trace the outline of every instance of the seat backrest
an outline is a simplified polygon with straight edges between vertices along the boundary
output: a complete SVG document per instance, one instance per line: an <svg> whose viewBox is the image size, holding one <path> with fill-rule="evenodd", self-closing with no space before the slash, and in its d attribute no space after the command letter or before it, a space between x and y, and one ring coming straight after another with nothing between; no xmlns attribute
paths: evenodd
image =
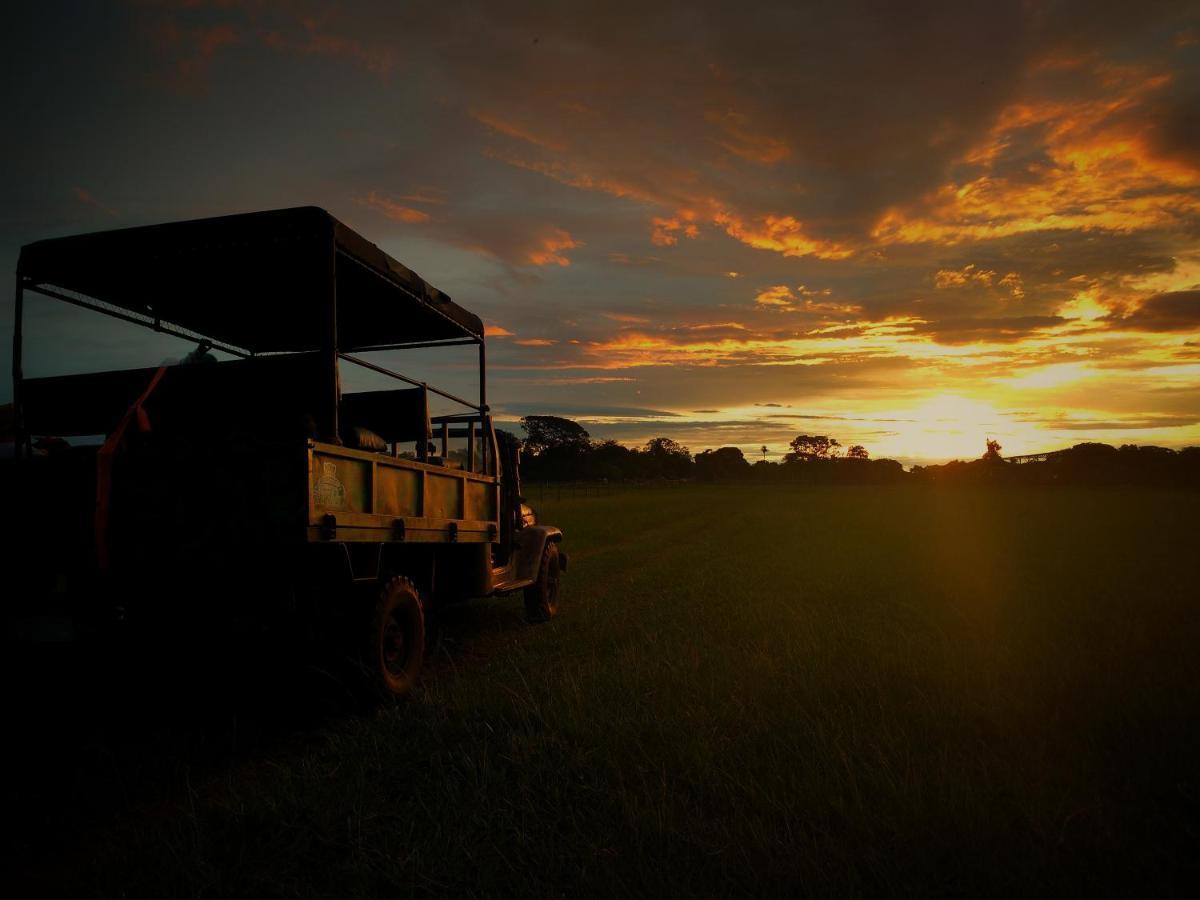
<svg viewBox="0 0 1200 900"><path fill-rule="evenodd" d="M319 354L290 354L227 361L170 366L145 403L152 431L218 435L236 431L283 437L301 436L306 423L318 410L327 390L328 368ZM28 434L67 436L111 433L125 413L153 381L156 367L23 380L22 397L25 430Z"/></svg>
<svg viewBox="0 0 1200 900"><path fill-rule="evenodd" d="M257 357L216 363L173 366L150 402L151 420L180 433L203 433L216 436L233 433L252 434L267 438L303 437L327 398L329 370L321 355L305 353Z"/></svg>
<svg viewBox="0 0 1200 900"><path fill-rule="evenodd" d="M343 431L354 427L367 428L388 442L428 442L433 437L429 414L427 393L424 388L416 387L408 389L398 389L347 393L342 396L340 418L343 423Z"/></svg>
<svg viewBox="0 0 1200 900"><path fill-rule="evenodd" d="M31 435L77 436L108 434L116 427L124 414L149 386L156 372L155 368L136 369L25 379L21 383L23 420L24 430Z"/></svg>

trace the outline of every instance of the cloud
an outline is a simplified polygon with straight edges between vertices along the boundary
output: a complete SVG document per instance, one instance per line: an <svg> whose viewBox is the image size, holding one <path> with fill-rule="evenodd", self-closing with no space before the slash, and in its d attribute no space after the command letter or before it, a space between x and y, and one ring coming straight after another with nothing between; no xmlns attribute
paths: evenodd
<svg viewBox="0 0 1200 900"><path fill-rule="evenodd" d="M971 263L958 270L950 269L940 269L935 273L934 280L935 287L940 290L953 288L974 287L990 288L994 286L1008 291L1013 298L1019 300L1024 298L1025 293L1022 278L1017 272L1009 272L1002 276L993 270L976 266Z"/></svg>
<svg viewBox="0 0 1200 900"><path fill-rule="evenodd" d="M1095 423L1200 414L1191 335L1198 330L1192 295L1200 284L1199 58L1194 51L1195 4L997 4L852 2L814 7L768 0L751 8L714 3L580 4L567 12L524 0L496 7L452 0L436 5L235 0L138 0L136 47L111 45L109 71L84 79L76 117L97 109L115 123L94 149L52 147L52 113L72 103L47 88L43 120L19 129L55 167L13 169L10 181L32 197L45 181L61 206L44 210L32 199L15 219L95 223L79 181L121 200L120 224L307 202L319 202L503 330L491 354L498 384L518 400L578 401L595 408L744 409L756 402L785 401L823 416L825 401L849 395L863 408L894 397L896 410L941 390L1050 418L1037 403L1081 410ZM175 97L120 86L122 65L192 95Z"/></svg>
<svg viewBox="0 0 1200 900"><path fill-rule="evenodd" d="M760 290L754 299L758 306L784 311L798 311L820 315L826 317L841 318L863 312L862 306L857 304L835 302L828 299L832 293L832 289L814 290L799 285L794 288L787 285L774 285Z"/></svg>
<svg viewBox="0 0 1200 900"><path fill-rule="evenodd" d="M680 215L671 218L655 217L651 220L651 243L657 246L672 246L678 243L680 235L689 239L693 239L699 236L698 226L694 223L694 213L685 212Z"/></svg>
<svg viewBox="0 0 1200 900"><path fill-rule="evenodd" d="M748 219L722 210L713 215L713 222L722 227L728 235L756 249L776 251L786 257L799 257L812 256L823 259L843 259L850 256L854 251L848 244L811 237L804 224L794 216L770 214Z"/></svg>
<svg viewBox="0 0 1200 900"><path fill-rule="evenodd" d="M654 244L671 248L708 226L747 246L793 258L848 259L878 243L980 240L1049 229L1080 228L1121 231L1178 225L1197 213L1193 87L1172 78L1147 45L1142 62L1114 64L1103 51L1118 44L1189 32L1185 5L1162 4L1081 29L1079 22L1098 20L1093 6L1069 1L1045 12L1015 4L974 5L932 2L902 8L854 3L814 10L783 3L760 4L753 12L716 3L663 3L653 10L609 7L550 17L539 3L517 2L495 12L448 1L438 11L373 3L306 8L284 3L198 3L173 11L175 19L202 9L209 22L219 11L221 35L196 42L208 60L235 34L286 52L340 58L378 75L405 68L433 79L441 106L484 126L490 157L565 185L641 202ZM686 45L690 64L661 49ZM988 42L964 40L963 35L984 34Z"/></svg>
<svg viewBox="0 0 1200 900"><path fill-rule="evenodd" d="M546 221L540 213L507 214L494 209L480 208L448 201L438 207L436 216L390 198L377 196L372 203L368 194L357 204L382 215L390 222L419 225L427 237L500 262L512 273L520 273L529 269L566 268L572 264L571 252L583 248L584 242L575 238L567 229ZM528 279L518 274L514 276L521 284L528 285Z"/></svg>
<svg viewBox="0 0 1200 900"><path fill-rule="evenodd" d="M929 335L941 343L956 344L971 342L1008 342L1019 341L1034 333L1047 330L1063 324L1066 320L1059 316L1010 316L989 318L946 318L933 321L915 323L910 326L914 333Z"/></svg>
<svg viewBox="0 0 1200 900"><path fill-rule="evenodd" d="M763 306L771 306L790 307L796 297L787 285L776 285L761 290L754 298L756 303Z"/></svg>
<svg viewBox="0 0 1200 900"><path fill-rule="evenodd" d="M110 216L114 216L117 214L115 210L98 200L88 189L81 187L75 187L73 191L76 200L85 206L91 207L101 211Z"/></svg>
<svg viewBox="0 0 1200 900"><path fill-rule="evenodd" d="M145 38L160 57L170 61L162 73L163 81L175 88L187 92L203 92L207 90L207 80L210 67L220 51L241 41L242 36L238 28L228 23L184 27L170 14L145 22L142 30Z"/></svg>
<svg viewBox="0 0 1200 900"><path fill-rule="evenodd" d="M648 266L655 265L661 262L660 258L652 256L635 256L625 252L615 251L608 254L608 259L615 264L626 266Z"/></svg>
<svg viewBox="0 0 1200 900"><path fill-rule="evenodd" d="M394 221L415 224L429 221L430 215L423 211L371 191L366 196L355 198L355 202L360 205L371 209Z"/></svg>
<svg viewBox="0 0 1200 900"><path fill-rule="evenodd" d="M1052 417L1038 417L1020 418L1019 421L1035 424L1057 431L1078 431L1097 432L1175 428L1182 428L1200 424L1200 416L1174 416L1170 415L1138 416L1127 418L1107 418L1103 419L1075 418L1060 415Z"/></svg>
<svg viewBox="0 0 1200 900"><path fill-rule="evenodd" d="M596 406L546 403L533 407L504 407L503 411L513 415L534 415L547 414L564 416L580 420L593 419L650 419L677 418L678 414L670 411L635 407L611 406Z"/></svg>
<svg viewBox="0 0 1200 900"><path fill-rule="evenodd" d="M525 127L513 121L507 121L494 113L472 109L469 114L475 119L495 133L529 143L547 150L561 152L568 148L565 143L542 137Z"/></svg>
<svg viewBox="0 0 1200 900"><path fill-rule="evenodd" d="M636 379L628 376L567 376L563 377L536 379L530 379L533 383L549 385L588 385L622 383L636 381Z"/></svg>
<svg viewBox="0 0 1200 900"><path fill-rule="evenodd" d="M767 165L778 163L791 155L792 150L786 141L755 130L747 115L734 109L727 109L720 112L710 110L705 117L707 121L717 126L723 133L723 137L717 140L718 145L745 160Z"/></svg>
<svg viewBox="0 0 1200 900"><path fill-rule="evenodd" d="M1153 332L1200 332L1200 289L1156 294L1148 298L1135 310L1127 315L1106 317L1106 321L1114 328Z"/></svg>
<svg viewBox="0 0 1200 900"><path fill-rule="evenodd" d="M534 247L528 250L525 256L525 261L537 266L555 265L565 267L570 265L570 259L565 255L565 251L576 249L583 246L582 242L577 241L567 232L561 228L550 227L540 235Z"/></svg>
<svg viewBox="0 0 1200 900"><path fill-rule="evenodd" d="M350 59L376 76L386 77L397 67L404 56L401 47L389 42L382 42L372 35L355 36L338 30L346 24L341 22L338 8L332 5L316 14L310 12L284 17L276 28L260 26L257 35L262 44L274 50L286 51L303 55ZM189 5L204 6L202 0ZM254 12L256 4L246 4ZM279 4L286 10L290 4ZM237 3L225 3L227 7Z"/></svg>
<svg viewBox="0 0 1200 900"><path fill-rule="evenodd" d="M1095 58L1057 57L1052 54L1030 62L1028 79L1034 94L1013 99L999 113L991 127L957 163L957 174L926 196L886 212L872 234L883 243L984 240L1025 232L1072 230L1124 232L1182 226L1200 214L1200 159L1196 154L1191 115L1178 108L1184 99L1170 99L1174 78L1155 64L1116 65Z"/></svg>

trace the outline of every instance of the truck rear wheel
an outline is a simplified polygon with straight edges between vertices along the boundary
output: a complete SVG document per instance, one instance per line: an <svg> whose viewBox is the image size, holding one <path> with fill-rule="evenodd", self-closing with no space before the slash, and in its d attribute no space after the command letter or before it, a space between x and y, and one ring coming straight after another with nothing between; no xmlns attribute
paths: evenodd
<svg viewBox="0 0 1200 900"><path fill-rule="evenodd" d="M410 692L415 685L423 663L425 644L424 610L419 593L410 580L400 577L394 577L383 584L375 610L366 657L367 676L384 696L402 697Z"/></svg>
<svg viewBox="0 0 1200 900"><path fill-rule="evenodd" d="M558 612L558 600L560 573L559 549L556 542L547 541L542 556L536 580L526 588L524 594L527 619L532 622L543 622L553 617Z"/></svg>

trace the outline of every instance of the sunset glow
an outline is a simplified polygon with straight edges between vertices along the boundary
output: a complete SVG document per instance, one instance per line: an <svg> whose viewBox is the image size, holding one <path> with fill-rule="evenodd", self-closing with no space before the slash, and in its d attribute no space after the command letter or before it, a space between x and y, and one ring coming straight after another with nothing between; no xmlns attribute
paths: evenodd
<svg viewBox="0 0 1200 900"><path fill-rule="evenodd" d="M63 61L34 55L19 60L46 92L14 125L28 139L9 165L4 250L11 263L21 242L59 234L269 207L321 204L487 321L494 410L503 422L537 412L576 417L594 436L634 444L664 434L697 450L729 444L779 457L795 433L827 433L907 463L979 456L989 436L1014 455L1085 442L1200 444L1200 205L1200 47L1194 10L1104 12L1084 4L939 7L901 13L773 8L756 13L668 4L626 12L601 6L582 16L522 2L500 9L393 5L159 0L124 4L64 37L75 71L69 90L49 75ZM57 367L132 360L133 343L48 315L29 340L82 348ZM107 111L65 147L46 117L64 108ZM433 360L442 380L468 379L470 367ZM104 58L81 50L98 39L115 51Z"/></svg>

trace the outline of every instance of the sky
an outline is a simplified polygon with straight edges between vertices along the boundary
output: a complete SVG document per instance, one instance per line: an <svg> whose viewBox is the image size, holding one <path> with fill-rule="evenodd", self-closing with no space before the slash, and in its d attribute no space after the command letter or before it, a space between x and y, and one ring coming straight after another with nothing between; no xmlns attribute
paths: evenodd
<svg viewBox="0 0 1200 900"><path fill-rule="evenodd" d="M910 464L980 456L990 436L1011 456L1095 441L1180 446L1200 444L1200 13L1194 3L944 3L304 2L300 0L133 0L61 4L53 0L6 11L3 95L7 137L0 151L0 266L13 272L21 244L58 235L277 207L320 205L482 317L488 326L489 398L499 420L540 413L573 417L595 436L635 445L662 434L695 450L730 445L778 459L796 433L824 434ZM27 375L151 364L187 352L169 340L46 300L28 302ZM380 360L467 393L473 358L444 352ZM3 292L1 365L10 367L11 292Z"/></svg>

